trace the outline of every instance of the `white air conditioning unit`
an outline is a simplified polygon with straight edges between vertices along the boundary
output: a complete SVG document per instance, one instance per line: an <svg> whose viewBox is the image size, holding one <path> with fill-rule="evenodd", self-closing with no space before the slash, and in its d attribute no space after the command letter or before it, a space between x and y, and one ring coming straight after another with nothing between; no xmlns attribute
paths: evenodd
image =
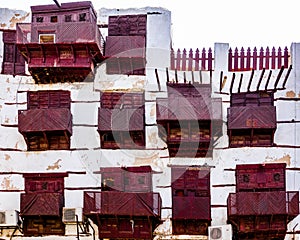
<svg viewBox="0 0 300 240"><path fill-rule="evenodd" d="M76 223L76 214L78 217L78 222L82 222L83 220L83 209L79 207L77 208L68 208L64 207L63 210L63 217L62 221L65 223L70 223L68 224Z"/></svg>
<svg viewBox="0 0 300 240"><path fill-rule="evenodd" d="M209 240L232 240L232 226L229 224L225 225L217 226L209 226L208 228Z"/></svg>
<svg viewBox="0 0 300 240"><path fill-rule="evenodd" d="M0 211L0 227L9 226L17 226L18 224L19 219L19 215L18 211L14 210L8 210L4 211Z"/></svg>

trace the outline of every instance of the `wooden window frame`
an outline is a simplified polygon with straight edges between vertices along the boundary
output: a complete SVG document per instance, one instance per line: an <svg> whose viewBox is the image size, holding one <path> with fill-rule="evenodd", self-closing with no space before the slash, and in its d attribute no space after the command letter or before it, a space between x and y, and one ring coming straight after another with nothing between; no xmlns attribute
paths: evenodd
<svg viewBox="0 0 300 240"><path fill-rule="evenodd" d="M38 16L35 18L37 23L43 23L44 21L44 17Z"/></svg>
<svg viewBox="0 0 300 240"><path fill-rule="evenodd" d="M55 16L51 16L50 18L50 22L53 23L57 23L58 21L58 17L56 14Z"/></svg>
<svg viewBox="0 0 300 240"><path fill-rule="evenodd" d="M88 19L88 13L81 13L78 15L79 19L78 17L79 22L86 22Z"/></svg>
<svg viewBox="0 0 300 240"><path fill-rule="evenodd" d="M57 36L53 33L39 33L39 42L40 44L55 43L55 38ZM46 39L51 39L50 41Z"/></svg>
<svg viewBox="0 0 300 240"><path fill-rule="evenodd" d="M72 22L72 15L70 14L66 15L64 17L64 22Z"/></svg>

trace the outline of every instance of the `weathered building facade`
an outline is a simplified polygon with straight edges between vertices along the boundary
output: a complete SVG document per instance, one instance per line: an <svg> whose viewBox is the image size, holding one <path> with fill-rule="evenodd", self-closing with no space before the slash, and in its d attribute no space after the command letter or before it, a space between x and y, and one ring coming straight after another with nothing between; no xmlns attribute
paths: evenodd
<svg viewBox="0 0 300 240"><path fill-rule="evenodd" d="M299 136L300 62L297 57L300 53L300 44L292 43L290 49L231 49L227 43L216 43L213 49L173 51L171 35L171 12L161 8L95 10L91 2L62 3L60 8L56 5L32 6L31 15L6 12L7 20L19 18L19 23L4 27L1 32L0 117L0 220L1 238L53 237L61 239L128 239L300 239L299 196L300 183Z"/></svg>

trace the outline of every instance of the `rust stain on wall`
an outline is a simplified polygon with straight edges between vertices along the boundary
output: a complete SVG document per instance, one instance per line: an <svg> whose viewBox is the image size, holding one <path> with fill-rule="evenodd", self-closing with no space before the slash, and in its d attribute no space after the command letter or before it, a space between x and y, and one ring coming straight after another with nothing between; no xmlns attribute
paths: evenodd
<svg viewBox="0 0 300 240"><path fill-rule="evenodd" d="M289 91L287 92L286 93L286 97L293 98L297 95L296 94L294 91Z"/></svg>
<svg viewBox="0 0 300 240"><path fill-rule="evenodd" d="M1 183L1 188L7 190L17 190L19 189L15 186L13 184L10 178L11 177L4 177Z"/></svg>
<svg viewBox="0 0 300 240"><path fill-rule="evenodd" d="M61 165L59 163L63 160L59 159L55 162L54 163L53 165L49 165L46 170L53 170L61 168Z"/></svg>
<svg viewBox="0 0 300 240"><path fill-rule="evenodd" d="M114 86L114 82L109 82L105 81L107 82L100 82L100 88L104 90L107 89L112 88Z"/></svg>
<svg viewBox="0 0 300 240"><path fill-rule="evenodd" d="M11 156L9 154L5 154L4 157L6 161L7 159L7 161L11 159Z"/></svg>
<svg viewBox="0 0 300 240"><path fill-rule="evenodd" d="M156 107L154 104L151 108L150 115L151 117L155 117L156 115Z"/></svg>
<svg viewBox="0 0 300 240"><path fill-rule="evenodd" d="M265 163L286 163L288 167L289 165L290 167L291 161L291 156L288 154L284 154L284 156L280 158L276 158L268 157L267 155L266 159L269 159L263 162Z"/></svg>
<svg viewBox="0 0 300 240"><path fill-rule="evenodd" d="M148 141L152 144L157 144L158 143L157 134L155 132L151 132L153 133L148 134Z"/></svg>
<svg viewBox="0 0 300 240"><path fill-rule="evenodd" d="M134 83L133 84L133 88L143 88L145 83L145 81L143 80L139 80Z"/></svg>
<svg viewBox="0 0 300 240"><path fill-rule="evenodd" d="M20 17L19 18L20 14L16 14L11 18L9 22L10 22L10 27L12 27L10 28L15 27L16 23L23 22L29 15L29 13L25 14L24 16Z"/></svg>
<svg viewBox="0 0 300 240"><path fill-rule="evenodd" d="M159 160L159 154L157 153L155 154L150 156L140 157L135 157L135 161L134 164L137 165L141 165L150 164L148 165L155 163L158 158Z"/></svg>

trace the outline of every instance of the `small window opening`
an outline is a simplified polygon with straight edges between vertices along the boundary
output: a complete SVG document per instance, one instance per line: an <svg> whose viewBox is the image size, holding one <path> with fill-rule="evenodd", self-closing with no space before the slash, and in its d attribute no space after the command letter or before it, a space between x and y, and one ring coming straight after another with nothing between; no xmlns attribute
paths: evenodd
<svg viewBox="0 0 300 240"><path fill-rule="evenodd" d="M79 21L86 21L86 13L82 13L80 14L79 15Z"/></svg>
<svg viewBox="0 0 300 240"><path fill-rule="evenodd" d="M53 22L58 22L58 17L56 16L51 16L50 21Z"/></svg>
<svg viewBox="0 0 300 240"><path fill-rule="evenodd" d="M43 21L43 17L37 17L36 20L36 22L42 23Z"/></svg>
<svg viewBox="0 0 300 240"><path fill-rule="evenodd" d="M39 37L39 43L54 43L55 41L55 35L53 34L40 34Z"/></svg>
<svg viewBox="0 0 300 240"><path fill-rule="evenodd" d="M138 183L141 184L145 184L145 176L140 176L138 179Z"/></svg>
<svg viewBox="0 0 300 240"><path fill-rule="evenodd" d="M72 15L65 15L65 22L71 22L72 20Z"/></svg>

